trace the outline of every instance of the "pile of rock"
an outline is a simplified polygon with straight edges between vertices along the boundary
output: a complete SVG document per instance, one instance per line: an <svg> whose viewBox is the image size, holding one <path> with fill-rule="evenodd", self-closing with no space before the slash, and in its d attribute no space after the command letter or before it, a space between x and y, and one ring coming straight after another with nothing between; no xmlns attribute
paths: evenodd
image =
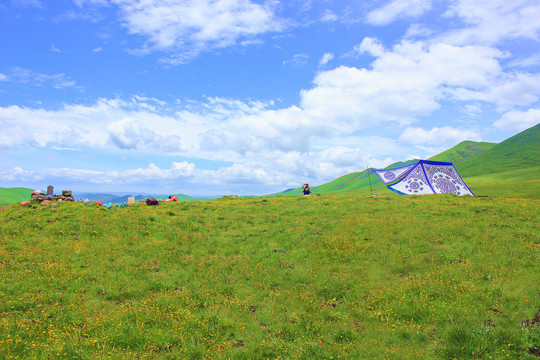
<svg viewBox="0 0 540 360"><path fill-rule="evenodd" d="M31 197L31 201L35 201L40 203L43 205L45 205L55 201L74 201L71 190L63 190L61 195L48 194L44 194L40 191L37 190L32 192Z"/></svg>

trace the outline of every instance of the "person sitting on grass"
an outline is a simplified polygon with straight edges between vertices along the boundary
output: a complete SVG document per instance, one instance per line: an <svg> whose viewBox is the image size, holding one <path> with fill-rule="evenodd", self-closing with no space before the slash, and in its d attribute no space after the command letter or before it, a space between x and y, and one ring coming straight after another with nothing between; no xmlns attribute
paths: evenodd
<svg viewBox="0 0 540 360"><path fill-rule="evenodd" d="M305 183L302 187L303 194L306 196L311 194L311 190L309 184L307 183Z"/></svg>

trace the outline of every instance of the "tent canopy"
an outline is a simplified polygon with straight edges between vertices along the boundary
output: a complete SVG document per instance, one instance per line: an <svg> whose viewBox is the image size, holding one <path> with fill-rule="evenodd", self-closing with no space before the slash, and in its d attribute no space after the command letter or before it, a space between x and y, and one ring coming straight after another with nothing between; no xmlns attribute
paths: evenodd
<svg viewBox="0 0 540 360"><path fill-rule="evenodd" d="M398 193L410 195L417 194L439 194L452 193L456 195L474 195L462 179L451 162L444 162L421 160L413 164L402 167L391 169L374 170L380 179L386 184L388 188Z"/></svg>

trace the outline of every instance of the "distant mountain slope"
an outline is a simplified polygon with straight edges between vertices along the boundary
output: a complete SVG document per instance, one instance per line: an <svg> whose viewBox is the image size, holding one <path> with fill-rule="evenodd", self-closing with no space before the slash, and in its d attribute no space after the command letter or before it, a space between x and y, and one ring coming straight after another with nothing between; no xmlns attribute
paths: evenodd
<svg viewBox="0 0 540 360"><path fill-rule="evenodd" d="M462 177L467 177L505 172L517 169L540 166L540 123L496 145L472 158L459 163L455 166ZM540 178L540 174L537 174L536 179ZM533 179L523 179L526 180L535 180Z"/></svg>
<svg viewBox="0 0 540 360"><path fill-rule="evenodd" d="M30 200L31 195L34 190L26 188L0 188L0 205L8 205L17 202L25 201L26 200Z"/></svg>
<svg viewBox="0 0 540 360"><path fill-rule="evenodd" d="M498 143L466 141L464 141L449 149L430 158L428 160L438 161L451 162L455 164L460 163L469 159L473 158L478 155L494 147Z"/></svg>

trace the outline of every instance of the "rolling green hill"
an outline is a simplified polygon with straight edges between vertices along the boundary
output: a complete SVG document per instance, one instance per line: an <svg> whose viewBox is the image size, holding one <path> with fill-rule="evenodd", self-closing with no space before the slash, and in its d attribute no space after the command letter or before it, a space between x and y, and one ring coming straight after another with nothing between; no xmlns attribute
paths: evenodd
<svg viewBox="0 0 540 360"><path fill-rule="evenodd" d="M500 173L520 169L540 166L540 123L498 144L474 157L457 164L455 166L462 177L468 177ZM532 173L530 177L523 178L523 180L540 180L540 173Z"/></svg>
<svg viewBox="0 0 540 360"><path fill-rule="evenodd" d="M35 190L26 188L0 188L0 205L8 205L13 203L22 201L30 199L31 193Z"/></svg>
<svg viewBox="0 0 540 360"><path fill-rule="evenodd" d="M457 164L472 158L490 149L497 144L496 143L484 142L464 141L449 149L430 158L427 160L450 162Z"/></svg>

